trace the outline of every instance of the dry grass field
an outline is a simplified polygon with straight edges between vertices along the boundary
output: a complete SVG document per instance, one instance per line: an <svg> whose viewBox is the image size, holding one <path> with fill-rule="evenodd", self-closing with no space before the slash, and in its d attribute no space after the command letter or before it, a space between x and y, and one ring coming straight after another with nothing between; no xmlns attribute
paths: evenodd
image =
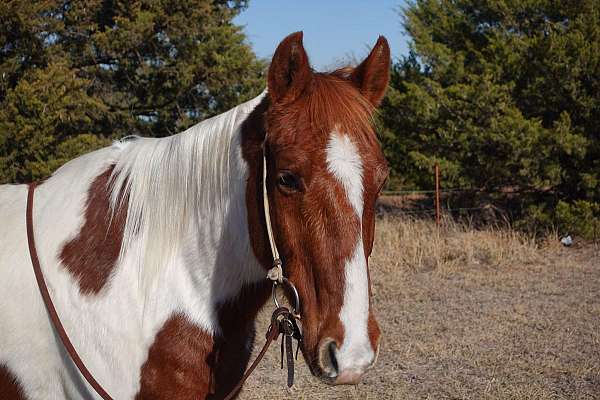
<svg viewBox="0 0 600 400"><path fill-rule="evenodd" d="M285 372L278 369L278 345L272 346L267 357L245 386L241 399L583 399L600 399L600 249L597 244L575 245L569 248L562 247L555 236L536 241L508 229L473 230L466 226L447 221L439 231L432 222L386 217L378 221L375 248L371 261L374 303L384 335L379 360L360 385L351 387L329 387L312 378L301 357L298 363L296 385L291 391L285 388ZM258 348L262 345L262 332L268 324L266 317L272 311L268 305L258 325Z"/></svg>

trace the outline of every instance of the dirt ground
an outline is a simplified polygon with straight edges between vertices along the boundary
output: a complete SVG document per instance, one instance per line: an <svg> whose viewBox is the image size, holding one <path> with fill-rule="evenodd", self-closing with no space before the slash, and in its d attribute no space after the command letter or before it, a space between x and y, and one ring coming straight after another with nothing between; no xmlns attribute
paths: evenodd
<svg viewBox="0 0 600 400"><path fill-rule="evenodd" d="M378 363L358 386L331 387L321 383L311 376L300 355L296 384L292 391L285 388L285 372L279 369L278 345L272 346L267 357L246 384L240 399L590 399L600 399L600 250L597 244L576 245L567 249L555 244L541 246L521 237L499 231L474 233L465 228L451 226L436 234L432 224L386 220L378 225L375 251L371 261L374 302L384 337ZM268 324L265 315L271 311L268 306L258 325L258 348L262 345L262 332Z"/></svg>

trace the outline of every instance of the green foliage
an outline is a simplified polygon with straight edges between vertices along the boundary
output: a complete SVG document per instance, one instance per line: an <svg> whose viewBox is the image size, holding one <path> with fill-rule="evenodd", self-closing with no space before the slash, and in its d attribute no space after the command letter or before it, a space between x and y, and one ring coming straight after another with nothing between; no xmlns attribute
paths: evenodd
<svg viewBox="0 0 600 400"><path fill-rule="evenodd" d="M109 143L112 139L134 134L159 137L176 133L205 118L224 111L254 96L262 89L264 65L251 51L240 28L232 23L232 19L247 2L242 0L146 0L128 1L90 0L74 2L62 0L28 2L20 0L0 3L0 183L25 181L46 177L56 168L69 159Z"/></svg>
<svg viewBox="0 0 600 400"><path fill-rule="evenodd" d="M93 134L99 117L107 112L107 107L98 99L88 95L86 90L91 83L87 80L76 77L65 64L49 64L45 69L31 69L21 78L15 88L9 89L0 112L0 130L3 134L0 143L0 168L2 181L17 182L41 179L49 175L54 169L75 156L107 144L108 140L102 136Z"/></svg>
<svg viewBox="0 0 600 400"><path fill-rule="evenodd" d="M600 23L600 4L595 0L560 2L552 0L418 0L403 9L405 28L412 38L411 54L394 63L390 88L381 112L382 138L387 156L393 167L392 185L431 188L433 184L431 171L434 163L440 162L444 187L473 187L491 191L499 191L507 188L550 193L554 196L533 197L522 205L521 212L530 215L552 213L559 199L570 202L582 200L600 203Z"/></svg>
<svg viewBox="0 0 600 400"><path fill-rule="evenodd" d="M571 232L579 235L586 239L596 239L600 238L600 204L582 200L577 200L572 205L563 201L559 201L556 208L556 215L558 226L565 233Z"/></svg>

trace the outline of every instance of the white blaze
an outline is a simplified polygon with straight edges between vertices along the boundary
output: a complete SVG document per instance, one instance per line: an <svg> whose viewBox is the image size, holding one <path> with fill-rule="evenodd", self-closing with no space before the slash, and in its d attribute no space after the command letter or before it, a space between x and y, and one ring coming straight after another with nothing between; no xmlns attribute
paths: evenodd
<svg viewBox="0 0 600 400"><path fill-rule="evenodd" d="M363 169L361 156L356 146L347 135L334 131L331 135L327 148L327 161L328 169L341 184L361 224L361 228L352 254L345 262L345 286L343 303L340 313L340 319L344 328L344 338L343 343L336 355L339 371L350 369L362 371L371 364L374 358L374 354L368 335L368 322L369 308L367 268L362 236L363 192Z"/></svg>

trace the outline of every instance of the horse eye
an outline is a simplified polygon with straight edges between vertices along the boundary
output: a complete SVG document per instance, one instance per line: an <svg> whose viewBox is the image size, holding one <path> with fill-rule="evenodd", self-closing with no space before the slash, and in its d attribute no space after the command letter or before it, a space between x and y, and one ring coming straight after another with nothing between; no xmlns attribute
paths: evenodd
<svg viewBox="0 0 600 400"><path fill-rule="evenodd" d="M279 173L277 180L277 183L280 188L286 191L301 191L301 184L300 180L297 176L292 173L288 171L284 171Z"/></svg>

